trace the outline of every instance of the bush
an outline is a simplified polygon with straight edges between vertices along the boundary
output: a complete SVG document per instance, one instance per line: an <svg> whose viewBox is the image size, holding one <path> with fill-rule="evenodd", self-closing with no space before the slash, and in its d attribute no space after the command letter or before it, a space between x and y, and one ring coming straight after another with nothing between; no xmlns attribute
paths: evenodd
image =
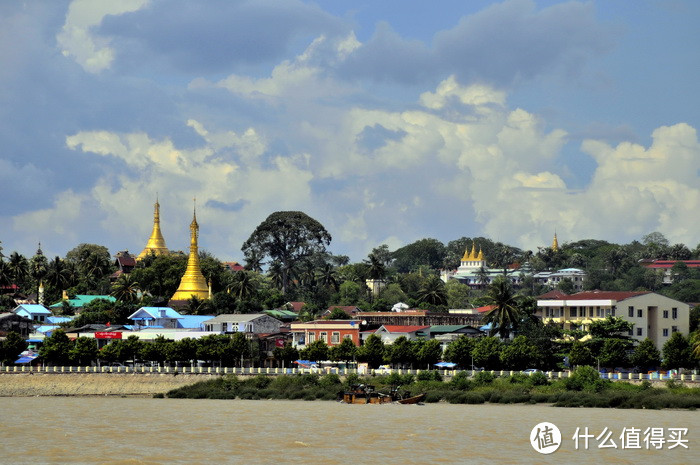
<svg viewBox="0 0 700 465"><path fill-rule="evenodd" d="M480 371L474 376L473 380L476 385L481 386L488 385L492 383L495 379L495 375L488 371Z"/></svg>
<svg viewBox="0 0 700 465"><path fill-rule="evenodd" d="M442 377L438 371L436 370L429 370L427 371L420 371L417 376L418 381L442 381Z"/></svg>
<svg viewBox="0 0 700 465"><path fill-rule="evenodd" d="M329 373L321 377L319 381L319 386L327 389L330 388L335 388L339 387L342 383L339 376L333 373Z"/></svg>
<svg viewBox="0 0 700 465"><path fill-rule="evenodd" d="M582 366L574 370L570 376L565 381L565 387L567 390L580 391L584 390L588 391L599 392L607 385L600 377L599 372L594 368L590 366Z"/></svg>
<svg viewBox="0 0 700 465"><path fill-rule="evenodd" d="M263 389L267 387L271 384L272 380L270 377L263 375L258 375L253 378L247 381L246 384L257 389Z"/></svg>
<svg viewBox="0 0 700 465"><path fill-rule="evenodd" d="M472 382L469 378L467 372L462 371L453 377L449 384L452 389L457 390L464 391L472 389Z"/></svg>
<svg viewBox="0 0 700 465"><path fill-rule="evenodd" d="M534 372L536 373L532 373L529 377L529 383L534 386L544 386L549 384L549 380L545 374L541 372Z"/></svg>

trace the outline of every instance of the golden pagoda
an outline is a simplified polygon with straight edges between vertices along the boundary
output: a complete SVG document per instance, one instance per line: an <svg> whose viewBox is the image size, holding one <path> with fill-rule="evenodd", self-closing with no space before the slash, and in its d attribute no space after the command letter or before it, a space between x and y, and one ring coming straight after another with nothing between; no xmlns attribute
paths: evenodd
<svg viewBox="0 0 700 465"><path fill-rule="evenodd" d="M154 223L152 232L146 246L140 254L138 255L137 260L142 260L151 254L160 255L166 255L169 253L160 229L159 206L158 200L156 199L154 215Z"/></svg>
<svg viewBox="0 0 700 465"><path fill-rule="evenodd" d="M198 252L198 233L199 227L196 218L196 209L190 227L191 235L190 252L186 269L179 286L171 300L187 300L194 296L200 299L208 299L210 296L209 288L201 270Z"/></svg>
<svg viewBox="0 0 700 465"><path fill-rule="evenodd" d="M557 252L559 249L557 237L557 235L555 231L551 247L551 250L555 252Z"/></svg>

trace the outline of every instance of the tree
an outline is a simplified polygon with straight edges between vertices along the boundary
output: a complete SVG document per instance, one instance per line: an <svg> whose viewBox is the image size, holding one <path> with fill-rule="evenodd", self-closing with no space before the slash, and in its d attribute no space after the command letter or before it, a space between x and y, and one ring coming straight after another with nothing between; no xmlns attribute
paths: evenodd
<svg viewBox="0 0 700 465"><path fill-rule="evenodd" d="M8 268L10 277L13 283L20 287L24 286L26 281L29 276L29 262L24 256L14 251L9 257Z"/></svg>
<svg viewBox="0 0 700 465"><path fill-rule="evenodd" d="M343 361L348 362L354 360L356 355L357 348L353 341L349 338L343 338L340 344L329 348L329 359L336 361Z"/></svg>
<svg viewBox="0 0 700 465"><path fill-rule="evenodd" d="M426 266L434 270L440 269L443 265L446 253L445 247L440 241L430 238L425 238L412 243L398 249L392 253L393 262L398 272L403 273L416 270L421 266Z"/></svg>
<svg viewBox="0 0 700 465"><path fill-rule="evenodd" d="M438 277L433 275L426 279L418 292L417 300L433 305L438 306L447 304L447 295L444 282Z"/></svg>
<svg viewBox="0 0 700 465"><path fill-rule="evenodd" d="M19 333L12 331L10 331L2 342L0 340L0 362L6 365L14 364L14 363L19 357L22 352L26 350L28 346L27 341L23 339Z"/></svg>
<svg viewBox="0 0 700 465"><path fill-rule="evenodd" d="M613 368L616 367L627 367L630 363L627 353L630 345L629 341L616 338L610 338L605 340L599 354L599 358L598 358L600 365Z"/></svg>
<svg viewBox="0 0 700 465"><path fill-rule="evenodd" d="M260 224L243 244L242 249L246 257L256 254L263 257L267 256L281 265L282 283L282 292L287 293L289 273L295 263L317 252L325 251L325 247L331 243L331 236L319 222L302 212L296 211L279 211L270 215Z"/></svg>
<svg viewBox="0 0 700 465"><path fill-rule="evenodd" d="M460 367L465 369L467 368L471 369L473 361L472 352L476 344L476 340L466 335L462 335L448 344L444 354L445 360L455 363Z"/></svg>
<svg viewBox="0 0 700 465"><path fill-rule="evenodd" d="M94 338L82 337L78 337L74 342L70 352L70 358L72 362L79 366L89 366L95 359L96 361L98 351L96 341Z"/></svg>
<svg viewBox="0 0 700 465"><path fill-rule="evenodd" d="M633 365L641 369L646 370L657 367L660 365L661 354L652 341L648 338L646 338L636 346L630 360Z"/></svg>
<svg viewBox="0 0 700 465"><path fill-rule="evenodd" d="M330 313L325 319L330 320L347 320L351 319L351 316L346 313L341 307L333 307Z"/></svg>
<svg viewBox="0 0 700 465"><path fill-rule="evenodd" d="M488 336L490 337L483 337L478 339L472 352L475 365L490 370L495 370L501 367L500 354L503 344L499 338Z"/></svg>
<svg viewBox="0 0 700 465"><path fill-rule="evenodd" d="M497 277L489 287L486 297L489 305L495 306L495 308L487 313L484 318L484 322L492 325L490 335L498 334L503 339L507 338L512 330L517 326L521 319L522 313L519 307L517 298L514 292L510 281L503 277Z"/></svg>
<svg viewBox="0 0 700 465"><path fill-rule="evenodd" d="M304 349L300 351L300 357L307 360L314 361L328 360L329 349L325 341L319 339L307 345Z"/></svg>
<svg viewBox="0 0 700 465"><path fill-rule="evenodd" d="M404 336L400 336L390 345L386 347L386 359L393 365L401 365L403 366L408 365L417 360L416 347L414 343Z"/></svg>
<svg viewBox="0 0 700 465"><path fill-rule="evenodd" d="M39 354L47 363L55 365L68 365L70 361L70 354L73 344L62 329L56 329L49 337L45 338L43 344L39 350Z"/></svg>
<svg viewBox="0 0 700 465"><path fill-rule="evenodd" d="M67 253L65 258L67 262L73 263L76 267L80 277L82 285L86 286L86 290L101 290L102 285L106 283L106 279L112 270L112 266L111 257L107 248L99 245L82 243Z"/></svg>
<svg viewBox="0 0 700 465"><path fill-rule="evenodd" d="M431 339L427 340L416 340L417 349L416 354L418 362L429 369L434 364L441 360L443 353L441 342L436 339Z"/></svg>
<svg viewBox="0 0 700 465"><path fill-rule="evenodd" d="M375 368L382 364L384 360L385 350L385 346L381 338L373 334L367 338L364 344L357 349L356 358L359 361L368 363L370 367Z"/></svg>
<svg viewBox="0 0 700 465"><path fill-rule="evenodd" d="M595 364L595 359L589 347L584 343L580 341L576 340L572 345L571 349L569 353L569 365L572 367L584 366L588 365L589 366Z"/></svg>
<svg viewBox="0 0 700 465"><path fill-rule="evenodd" d="M248 271L239 271L235 272L227 290L236 298L242 300L246 300L251 298L257 293L258 285L253 273Z"/></svg>
<svg viewBox="0 0 700 465"><path fill-rule="evenodd" d="M680 332L674 332L670 338L666 342L663 347L663 367L667 369L687 367L693 366L692 353L688 339L683 336Z"/></svg>
<svg viewBox="0 0 700 465"><path fill-rule="evenodd" d="M111 295L120 301L128 303L135 303L138 299L138 293L140 292L139 285L131 274L122 274L113 285Z"/></svg>
<svg viewBox="0 0 700 465"><path fill-rule="evenodd" d="M273 355L276 360L280 360L285 366L289 366L292 362L299 359L299 351L290 344L292 343L286 342L282 348L276 347L273 351Z"/></svg>
<svg viewBox="0 0 700 465"><path fill-rule="evenodd" d="M445 289L447 296L447 306L452 309L459 309L468 308L469 304L469 297L470 291L469 286L453 279L448 281L445 285Z"/></svg>
<svg viewBox="0 0 700 465"><path fill-rule="evenodd" d="M530 367L539 366L542 357L537 347L529 341L526 337L521 335L514 338L511 342L504 345L500 353L500 359L502 366L508 369L521 371Z"/></svg>

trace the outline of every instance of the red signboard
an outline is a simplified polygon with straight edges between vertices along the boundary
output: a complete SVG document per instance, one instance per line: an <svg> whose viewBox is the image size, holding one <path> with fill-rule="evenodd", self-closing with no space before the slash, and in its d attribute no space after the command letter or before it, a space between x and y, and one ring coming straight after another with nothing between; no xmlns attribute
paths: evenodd
<svg viewBox="0 0 700 465"><path fill-rule="evenodd" d="M275 340L275 343L276 347L284 347L285 341L284 339L279 338Z"/></svg>
<svg viewBox="0 0 700 465"><path fill-rule="evenodd" d="M100 339L122 339L122 332L95 332L95 338Z"/></svg>

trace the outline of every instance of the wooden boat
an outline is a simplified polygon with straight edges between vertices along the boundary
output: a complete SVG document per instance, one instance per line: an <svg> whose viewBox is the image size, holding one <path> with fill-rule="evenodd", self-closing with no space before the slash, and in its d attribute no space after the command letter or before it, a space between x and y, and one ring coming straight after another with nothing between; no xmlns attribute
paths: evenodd
<svg viewBox="0 0 700 465"><path fill-rule="evenodd" d="M386 394L376 391L373 385L367 385L361 384L352 386L350 390L344 391L340 400L345 403L352 404L383 404L388 403L411 404L417 404L423 401L427 397L425 393L409 397L403 397L398 392L398 388L392 389L391 394Z"/></svg>
<svg viewBox="0 0 700 465"><path fill-rule="evenodd" d="M426 396L426 392L418 395L405 398L398 399L397 402L400 404L417 404L423 402Z"/></svg>

